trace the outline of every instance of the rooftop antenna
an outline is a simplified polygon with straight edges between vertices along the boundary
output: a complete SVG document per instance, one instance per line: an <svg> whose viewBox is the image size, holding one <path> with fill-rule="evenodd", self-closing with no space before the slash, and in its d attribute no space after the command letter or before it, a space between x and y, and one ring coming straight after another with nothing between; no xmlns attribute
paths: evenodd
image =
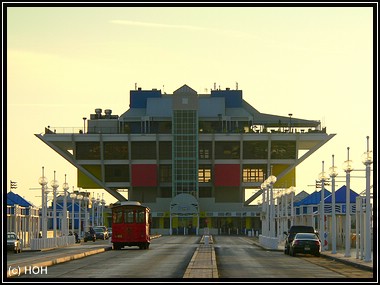
<svg viewBox="0 0 380 285"><path fill-rule="evenodd" d="M216 90L216 83L214 81L214 90Z"/></svg>
<svg viewBox="0 0 380 285"><path fill-rule="evenodd" d="M137 83L135 83L135 90L137 90Z"/></svg>
<svg viewBox="0 0 380 285"><path fill-rule="evenodd" d="M238 90L238 82L236 82L236 90Z"/></svg>

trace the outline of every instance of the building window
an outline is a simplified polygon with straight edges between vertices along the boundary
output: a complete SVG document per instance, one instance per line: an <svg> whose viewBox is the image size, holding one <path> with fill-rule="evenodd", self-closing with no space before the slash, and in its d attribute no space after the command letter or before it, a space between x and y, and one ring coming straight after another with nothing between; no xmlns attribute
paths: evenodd
<svg viewBox="0 0 380 285"><path fill-rule="evenodd" d="M243 182L260 182L264 181L265 166L253 165L244 165L243 168Z"/></svg>
<svg viewBox="0 0 380 285"><path fill-rule="evenodd" d="M216 142L215 143L215 158L218 159L239 159L240 157L240 142L236 142L226 141L227 142L222 141L218 141Z"/></svg>
<svg viewBox="0 0 380 285"><path fill-rule="evenodd" d="M99 142L77 142L76 145L76 159L79 160L96 160L100 159L100 146Z"/></svg>
<svg viewBox="0 0 380 285"><path fill-rule="evenodd" d="M160 182L164 183L167 182L172 182L172 166L170 165L160 165L159 168L159 176Z"/></svg>
<svg viewBox="0 0 380 285"><path fill-rule="evenodd" d="M172 188L170 187L161 187L160 190L160 194L161 192L160 197L163 198L171 198L172 196Z"/></svg>
<svg viewBox="0 0 380 285"><path fill-rule="evenodd" d="M295 159L296 157L296 143L293 141L272 141L271 146L271 159Z"/></svg>
<svg viewBox="0 0 380 285"><path fill-rule="evenodd" d="M244 141L243 144L243 159L267 159L268 153L268 143L265 141Z"/></svg>
<svg viewBox="0 0 380 285"><path fill-rule="evenodd" d="M170 121L168 122L158 122L158 133L163 133L170 134L172 131L172 122Z"/></svg>
<svg viewBox="0 0 380 285"><path fill-rule="evenodd" d="M198 182L211 182L211 166L209 165L199 165L198 174Z"/></svg>
<svg viewBox="0 0 380 285"><path fill-rule="evenodd" d="M173 156L173 195L177 195L181 193L191 193L197 190L198 176L197 168L198 151L197 112L194 110L173 110Z"/></svg>
<svg viewBox="0 0 380 285"><path fill-rule="evenodd" d="M124 142L104 142L104 158L107 159L128 159L128 143Z"/></svg>
<svg viewBox="0 0 380 285"><path fill-rule="evenodd" d="M212 144L211 142L199 141L199 159L211 159L212 157Z"/></svg>
<svg viewBox="0 0 380 285"><path fill-rule="evenodd" d="M159 142L159 159L161 160L168 159L172 159L172 143L169 141L163 141Z"/></svg>
<svg viewBox="0 0 380 285"><path fill-rule="evenodd" d="M129 166L127 165L105 165L105 178L106 182L128 182L130 181L129 172Z"/></svg>
<svg viewBox="0 0 380 285"><path fill-rule="evenodd" d="M212 188L210 187L199 187L199 197L202 198L208 198L212 197Z"/></svg>
<svg viewBox="0 0 380 285"><path fill-rule="evenodd" d="M132 159L156 159L156 143L154 142L132 142L131 144L131 148L132 152L131 153Z"/></svg>

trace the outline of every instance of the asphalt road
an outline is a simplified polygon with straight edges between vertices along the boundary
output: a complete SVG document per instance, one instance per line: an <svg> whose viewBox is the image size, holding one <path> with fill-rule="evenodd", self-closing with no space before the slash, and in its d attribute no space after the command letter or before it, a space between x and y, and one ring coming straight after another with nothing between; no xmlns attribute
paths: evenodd
<svg viewBox="0 0 380 285"><path fill-rule="evenodd" d="M355 278L373 278L373 273L331 260L321 257L305 254L299 254L295 257L286 255L281 251L270 251L254 245L250 239L244 237L214 236L214 242L219 278L227 278L248 279L256 281L261 280L266 280L275 278L293 280L299 279L306 280L327 279L335 281L338 279Z"/></svg>
<svg viewBox="0 0 380 285"><path fill-rule="evenodd" d="M58 281L70 281L96 278L95 282L102 279L117 282L121 279L130 280L134 279L152 281L182 279L189 263L195 251L199 245L200 237L194 236L163 236L152 240L149 250L141 250L137 247L127 247L121 250L110 250L47 267L45 271L26 274L13 278L36 279ZM326 258L299 254L295 257L286 255L281 251L267 250L255 244L251 238L231 236L213 236L219 280L258 282L288 280L298 281L307 280L321 282L325 280L336 281L340 280L351 281L355 279L362 281L374 277L372 272ZM57 255L58 251L52 250L45 252L24 252L20 254L9 254L7 261L8 265L15 264L15 260L21 257L24 265L43 258L49 259L49 255ZM61 248L58 254L67 255L66 251L89 251L111 246L109 241L97 241L83 244L77 247Z"/></svg>

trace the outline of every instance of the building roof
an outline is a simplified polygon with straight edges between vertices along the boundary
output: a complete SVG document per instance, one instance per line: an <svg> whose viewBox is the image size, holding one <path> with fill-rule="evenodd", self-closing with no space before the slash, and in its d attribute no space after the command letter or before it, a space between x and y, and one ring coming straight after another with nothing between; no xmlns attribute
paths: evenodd
<svg viewBox="0 0 380 285"><path fill-rule="evenodd" d="M346 187L345 185L336 190L335 195L335 203L341 203L345 204L346 202ZM350 203L356 203L356 197L360 195L351 189L350 190ZM325 198L325 203L332 203L332 196L331 194Z"/></svg>
<svg viewBox="0 0 380 285"><path fill-rule="evenodd" d="M23 207L27 207L34 206L33 204L27 201L19 195L11 191L7 193L7 205L14 206L14 205L18 205Z"/></svg>
<svg viewBox="0 0 380 285"><path fill-rule="evenodd" d="M280 125L287 127L291 121L292 127L318 127L321 123L316 120L308 120L261 113L243 99L242 90L212 90L210 94L199 94L189 86L184 85L169 95L165 94L161 94L161 90L154 89L152 90L131 90L130 109L125 112L120 116L120 120L129 121L140 121L142 117L146 116L150 117L171 118L173 105L173 97L178 93L188 93L198 96L198 116L201 118L209 118L218 119L218 116L226 116L241 120L250 120L255 125L263 125L267 127L277 127Z"/></svg>
<svg viewBox="0 0 380 285"><path fill-rule="evenodd" d="M294 202L294 206L312 205L316 205L320 204L321 198L321 191L316 191L314 192L300 201L295 203ZM330 195L332 193L326 189L324 189L324 197L326 197Z"/></svg>

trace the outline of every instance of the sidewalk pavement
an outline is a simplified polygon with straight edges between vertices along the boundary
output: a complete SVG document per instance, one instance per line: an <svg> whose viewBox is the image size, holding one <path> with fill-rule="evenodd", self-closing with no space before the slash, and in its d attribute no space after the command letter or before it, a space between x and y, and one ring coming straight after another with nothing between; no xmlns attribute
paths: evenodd
<svg viewBox="0 0 380 285"><path fill-rule="evenodd" d="M204 234L201 238L199 247L196 250L184 274L183 278L218 278L218 273L216 261L216 257L214 248L212 235L206 235L206 239Z"/></svg>
<svg viewBox="0 0 380 285"><path fill-rule="evenodd" d="M327 258L360 268L366 270L374 272L373 271L373 252L371 252L371 261L367 262L362 259L358 258L356 258L356 248L351 248L350 252L351 256L346 258L345 253L345 249L339 248L335 254L331 253L331 250L327 251L327 250L321 252L321 257L323 257ZM277 249L272 249L266 248L259 243L259 238L257 237L249 237L255 245L264 248L268 250L280 251L284 252L284 242L280 242Z"/></svg>

